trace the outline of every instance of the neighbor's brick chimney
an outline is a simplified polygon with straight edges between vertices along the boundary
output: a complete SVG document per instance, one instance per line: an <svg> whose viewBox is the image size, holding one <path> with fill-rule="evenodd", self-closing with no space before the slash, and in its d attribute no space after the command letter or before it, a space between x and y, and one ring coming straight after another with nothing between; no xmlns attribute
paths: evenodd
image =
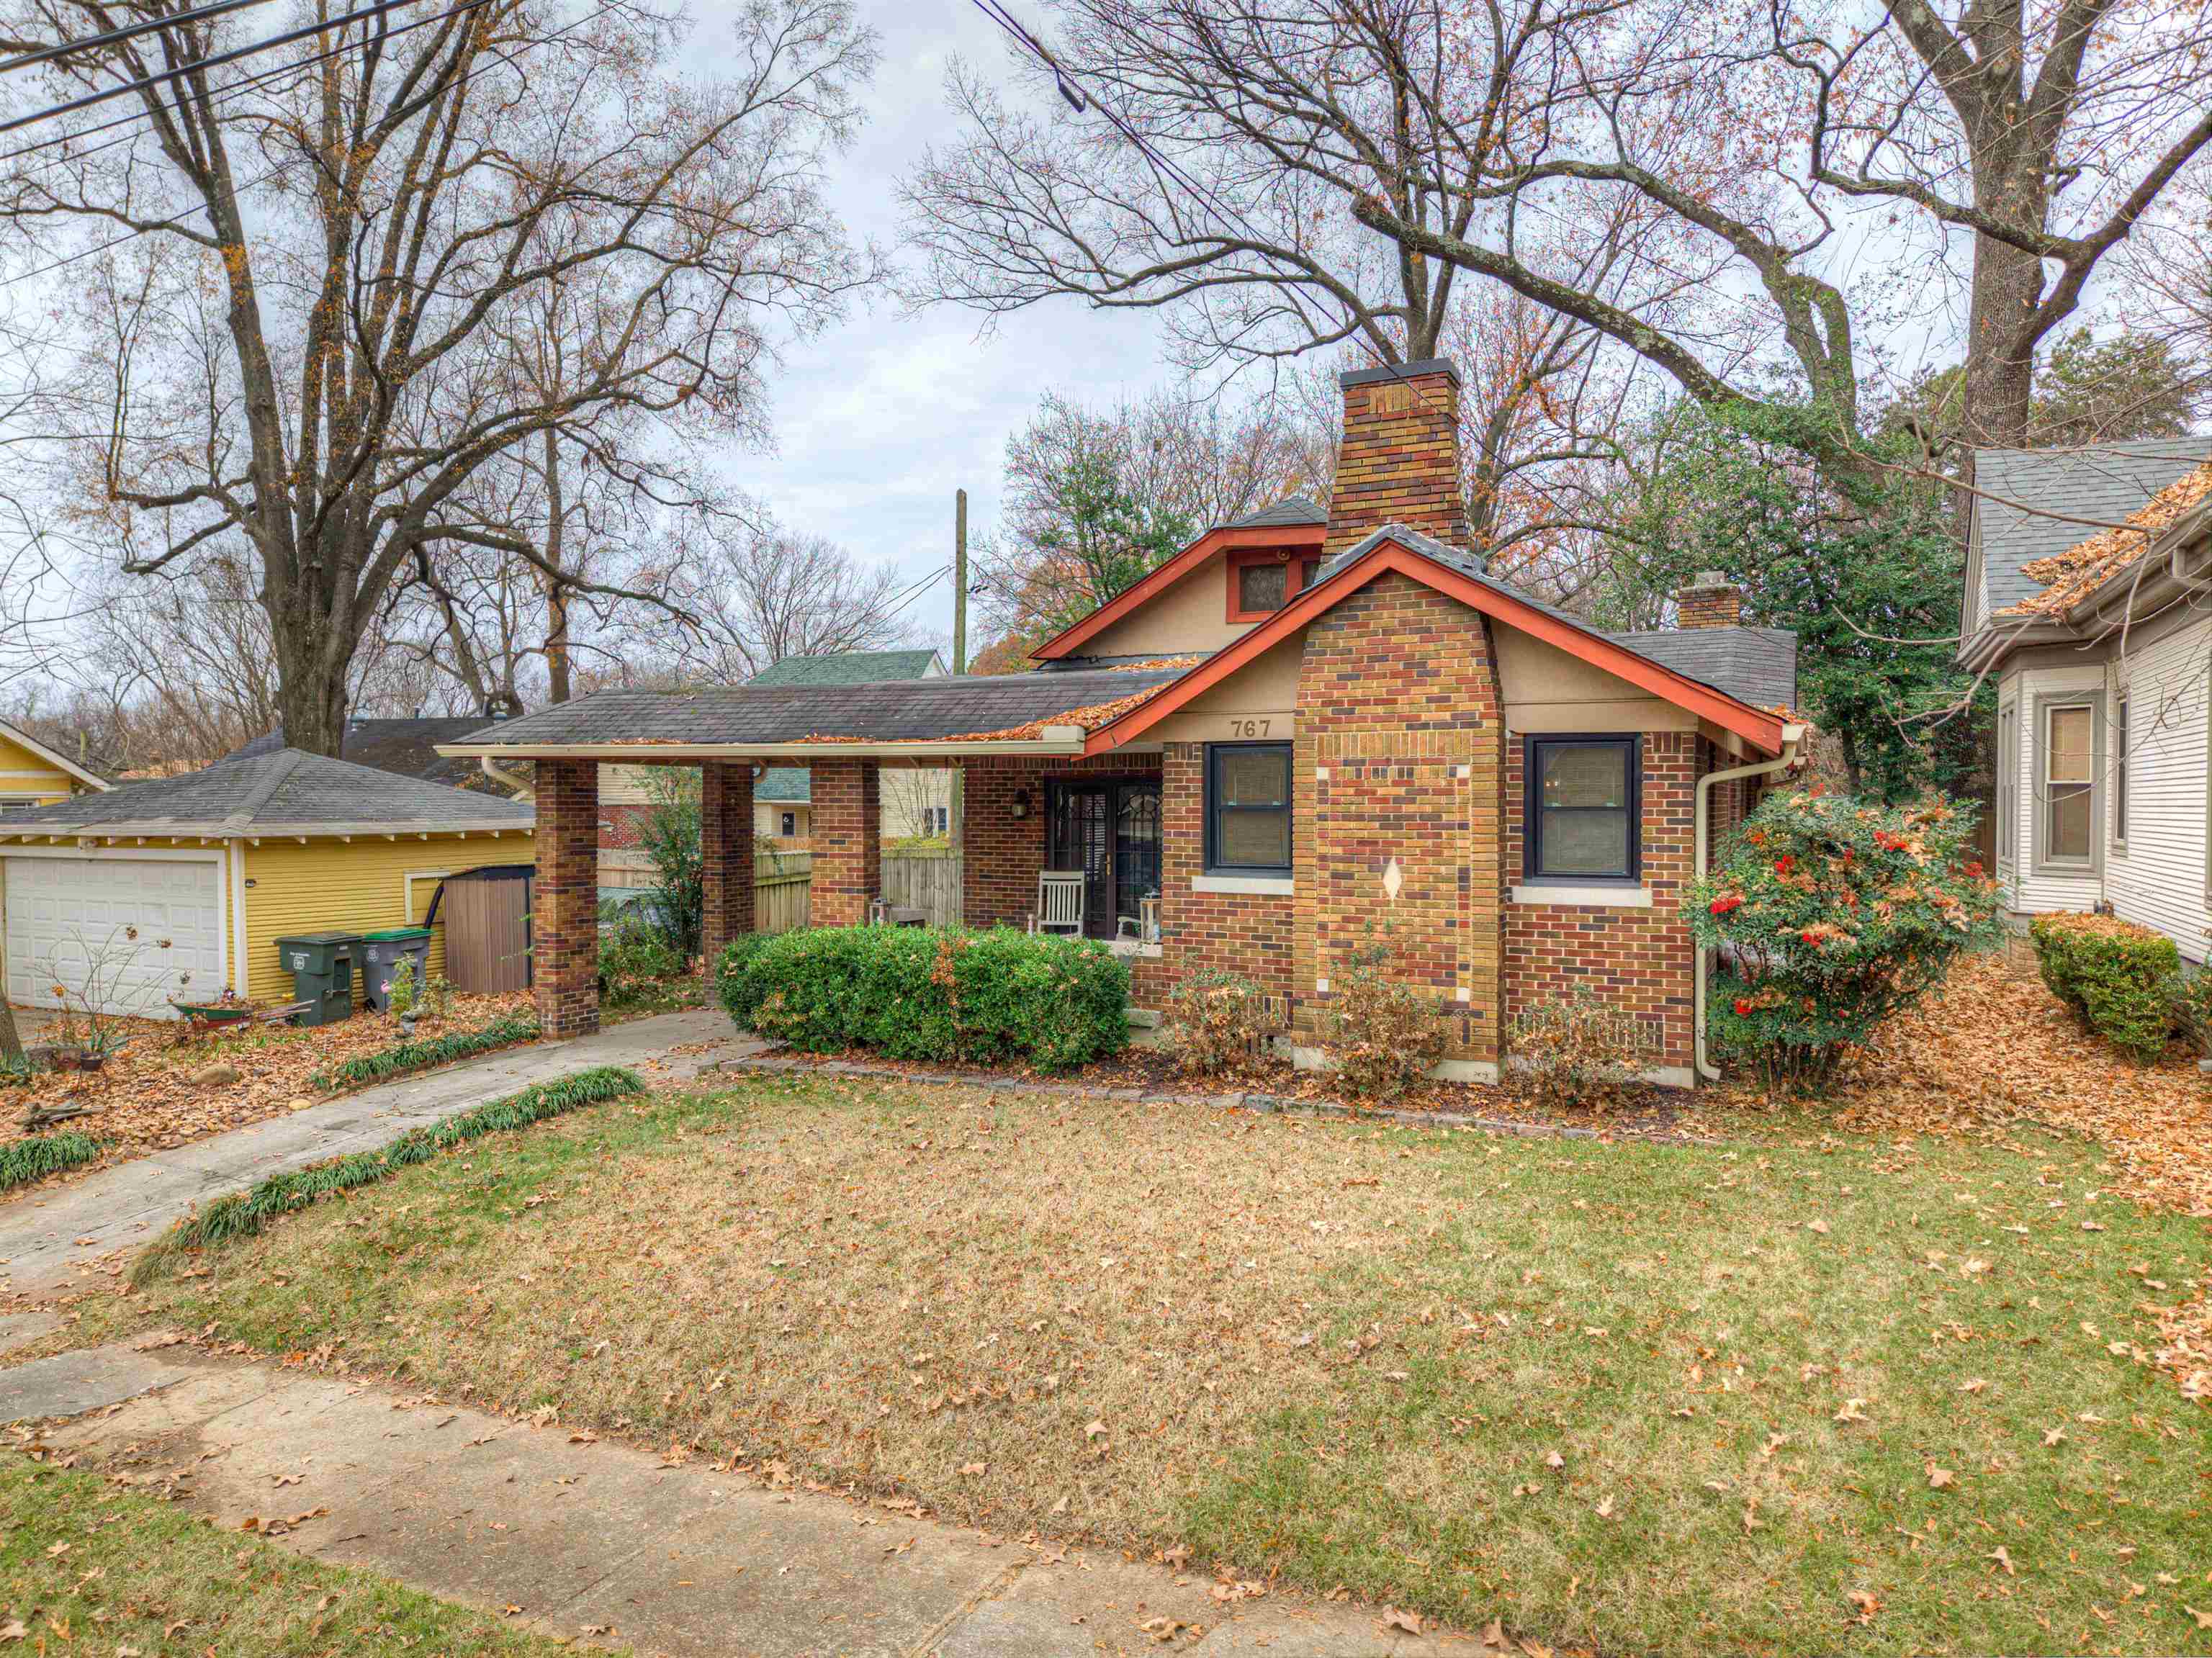
<svg viewBox="0 0 2212 1658"><path fill-rule="evenodd" d="M1333 558L1385 523L1399 523L1461 549L1473 550L1461 485L1458 435L1460 380L1456 369L1447 360L1431 359L1402 365L1346 372L1340 376L1344 404L1344 427L1329 507L1324 555Z"/></svg>
<svg viewBox="0 0 2212 1658"><path fill-rule="evenodd" d="M1676 594L1677 627L1686 629L1740 626L1742 599L1741 591L1719 573L1709 571L1702 573Z"/></svg>

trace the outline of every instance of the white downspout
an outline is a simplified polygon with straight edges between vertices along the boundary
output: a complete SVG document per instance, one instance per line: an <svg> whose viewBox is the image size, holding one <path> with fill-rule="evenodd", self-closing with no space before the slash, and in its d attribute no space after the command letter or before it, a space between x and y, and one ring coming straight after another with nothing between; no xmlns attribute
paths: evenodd
<svg viewBox="0 0 2212 1658"><path fill-rule="evenodd" d="M1775 759L1710 773L1699 779L1695 791L1693 871L1698 878L1706 874L1710 852L1710 790L1723 781L1779 774L1793 766L1808 727L1801 723L1784 726L1782 750ZM1710 950L1701 944L1695 950L1693 977L1694 1064L1697 1075L1706 1081L1720 1081L1723 1073L1708 1060L1705 1011Z"/></svg>
<svg viewBox="0 0 2212 1658"><path fill-rule="evenodd" d="M479 756L480 769L485 776L508 791L516 798L524 803L534 803L534 780L528 781L502 768L498 762L489 756Z"/></svg>

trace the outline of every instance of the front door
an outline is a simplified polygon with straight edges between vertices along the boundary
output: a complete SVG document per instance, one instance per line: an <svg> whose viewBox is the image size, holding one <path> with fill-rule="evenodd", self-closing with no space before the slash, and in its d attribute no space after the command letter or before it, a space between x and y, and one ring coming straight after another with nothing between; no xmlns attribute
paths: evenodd
<svg viewBox="0 0 2212 1658"><path fill-rule="evenodd" d="M1157 778L1051 782L1048 790L1047 867L1055 871L1081 871L1085 876L1085 932L1095 938L1113 938L1121 917L1139 918L1143 897L1158 896L1160 870L1160 786Z"/></svg>

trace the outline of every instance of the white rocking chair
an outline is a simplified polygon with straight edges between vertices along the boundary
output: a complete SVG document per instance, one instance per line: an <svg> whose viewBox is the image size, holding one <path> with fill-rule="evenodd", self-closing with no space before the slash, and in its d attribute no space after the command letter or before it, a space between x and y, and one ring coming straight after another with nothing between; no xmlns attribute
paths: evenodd
<svg viewBox="0 0 2212 1658"><path fill-rule="evenodd" d="M1083 872L1044 872L1039 875L1037 907L1030 920L1030 931L1033 933L1066 931L1079 938L1085 932L1086 878Z"/></svg>

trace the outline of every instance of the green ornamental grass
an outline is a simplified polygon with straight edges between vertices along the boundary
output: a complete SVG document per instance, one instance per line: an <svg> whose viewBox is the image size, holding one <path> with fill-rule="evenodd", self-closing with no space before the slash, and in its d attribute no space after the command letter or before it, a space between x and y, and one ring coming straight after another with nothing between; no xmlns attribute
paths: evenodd
<svg viewBox="0 0 2212 1658"><path fill-rule="evenodd" d="M222 1197L178 1224L142 1257L133 1273L134 1284L148 1281L178 1252L210 1247L259 1233L270 1222L336 1193L374 1183L447 1150L492 1133L520 1128L590 1104L642 1094L646 1086L635 1072L602 1066L532 1086L432 1125L412 1128L380 1151L353 1154L267 1177L246 1191Z"/></svg>
<svg viewBox="0 0 2212 1658"><path fill-rule="evenodd" d="M431 1038L403 1042L389 1048L351 1058L313 1074L313 1084L327 1091L369 1084L538 1038L541 1028L533 1015L509 1013L476 1030L454 1032Z"/></svg>
<svg viewBox="0 0 2212 1658"><path fill-rule="evenodd" d="M15 1187L93 1161L98 1155L98 1144L84 1133L64 1133L28 1137L0 1146L0 1190Z"/></svg>

